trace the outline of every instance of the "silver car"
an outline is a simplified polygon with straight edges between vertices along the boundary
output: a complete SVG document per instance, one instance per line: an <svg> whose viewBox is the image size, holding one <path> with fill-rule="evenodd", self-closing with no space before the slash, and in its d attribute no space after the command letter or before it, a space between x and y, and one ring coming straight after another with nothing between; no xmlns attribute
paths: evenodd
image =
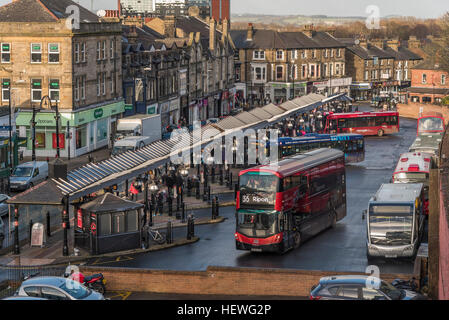
<svg viewBox="0 0 449 320"><path fill-rule="evenodd" d="M78 282L62 277L36 277L24 281L16 292L16 296L25 296L41 298L52 300L105 300L103 295L86 287Z"/></svg>

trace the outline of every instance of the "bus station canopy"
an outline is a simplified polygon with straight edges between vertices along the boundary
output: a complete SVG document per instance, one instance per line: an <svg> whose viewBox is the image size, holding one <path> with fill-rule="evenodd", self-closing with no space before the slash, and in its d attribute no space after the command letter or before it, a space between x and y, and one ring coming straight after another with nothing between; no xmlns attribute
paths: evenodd
<svg viewBox="0 0 449 320"><path fill-rule="evenodd" d="M273 104L260 108L256 108L239 117L228 117L215 124L211 124L201 132L213 132L212 136L207 133L203 140L199 134L186 132L166 140L158 141L136 151L129 151L97 163L90 163L69 172L66 179L49 179L47 183L39 185L13 198L9 203L44 204L60 204L66 195L71 201L134 178L138 176L172 161L174 156L178 156L184 152L191 153L194 148L203 148L215 139L233 134L239 131L250 129L256 130L266 128L282 120L303 112L308 112L322 105L324 96L316 94L309 95L296 99L292 102L298 106L294 109L286 110ZM251 122L257 118L258 122Z"/></svg>

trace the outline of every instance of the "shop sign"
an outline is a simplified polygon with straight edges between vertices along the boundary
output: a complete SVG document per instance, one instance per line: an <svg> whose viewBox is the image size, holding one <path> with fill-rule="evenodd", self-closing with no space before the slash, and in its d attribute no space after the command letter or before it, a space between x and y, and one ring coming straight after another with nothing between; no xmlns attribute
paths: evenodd
<svg viewBox="0 0 449 320"><path fill-rule="evenodd" d="M98 109L97 108L94 112L94 118L98 119L103 117L103 115L104 113L102 108Z"/></svg>
<svg viewBox="0 0 449 320"><path fill-rule="evenodd" d="M170 102L170 106L169 111L175 111L179 109L179 99L174 99L176 100L171 100Z"/></svg>
<svg viewBox="0 0 449 320"><path fill-rule="evenodd" d="M169 112L170 104L169 102L164 102L166 103L162 103L161 106L161 114L164 113L165 113Z"/></svg>
<svg viewBox="0 0 449 320"><path fill-rule="evenodd" d="M155 104L153 105L147 106L147 114L151 115L156 114L157 114L157 104Z"/></svg>
<svg viewBox="0 0 449 320"><path fill-rule="evenodd" d="M133 105L131 104L125 104L125 110L133 110Z"/></svg>

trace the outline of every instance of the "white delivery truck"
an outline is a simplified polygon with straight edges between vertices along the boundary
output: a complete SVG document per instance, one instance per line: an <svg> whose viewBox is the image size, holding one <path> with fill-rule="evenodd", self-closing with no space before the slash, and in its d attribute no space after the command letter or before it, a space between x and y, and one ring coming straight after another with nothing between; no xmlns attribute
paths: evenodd
<svg viewBox="0 0 449 320"><path fill-rule="evenodd" d="M127 152L131 150L137 150L144 147L152 142L151 137L139 136L128 136L115 142L113 147L112 154L114 156Z"/></svg>
<svg viewBox="0 0 449 320"><path fill-rule="evenodd" d="M135 136L150 137L150 143L156 141L161 140L162 136L161 119L161 115L152 115L139 114L124 118L118 120L117 129L116 140L119 140L129 136Z"/></svg>

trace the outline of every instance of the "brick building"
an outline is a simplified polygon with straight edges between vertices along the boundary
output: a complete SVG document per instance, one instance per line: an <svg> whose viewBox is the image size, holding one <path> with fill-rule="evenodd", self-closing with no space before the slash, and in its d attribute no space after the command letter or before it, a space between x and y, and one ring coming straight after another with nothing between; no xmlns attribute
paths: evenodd
<svg viewBox="0 0 449 320"><path fill-rule="evenodd" d="M435 59L431 58L415 66L411 70L411 86L408 90L409 101L413 103L430 104L434 104L438 105L441 104L443 98L449 95L449 74L441 68Z"/></svg>
<svg viewBox="0 0 449 320"><path fill-rule="evenodd" d="M393 95L399 98L401 90L410 86L411 76L410 69L422 60L420 56L400 44L399 40L367 40L363 38L358 40L350 39L339 39L347 45L346 63L347 67L347 74L352 77L353 81L351 88L351 96L357 99L371 99L372 97Z"/></svg>
<svg viewBox="0 0 449 320"><path fill-rule="evenodd" d="M230 8L230 0L211 0L211 18L215 20L216 21L220 22L224 20L231 21Z"/></svg>
<svg viewBox="0 0 449 320"><path fill-rule="evenodd" d="M0 8L0 41L1 45L0 78L9 80L10 88L2 88L1 105L8 105L4 98L7 89L15 99L15 106L21 110L17 118L17 126L21 137L27 137L28 143L24 155L31 155L32 143L32 134L30 126L33 106L39 110L36 116L36 155L53 157L56 153L56 127L55 114L48 105L41 105L41 99L46 96L50 96L53 106L58 104L61 115L60 132L66 132L68 123L71 136L67 141L62 133L60 141L61 156L68 156L68 144L72 158L109 145L117 117L125 110L122 95L121 26L118 20L106 22L84 8L69 0L17 0ZM79 26L72 25L71 15L65 12L69 6L78 6L80 15Z"/></svg>
<svg viewBox="0 0 449 320"><path fill-rule="evenodd" d="M234 43L238 51L235 56L236 62L236 86L240 96L246 99L252 104L264 104L269 101L280 102L310 93L312 91L329 95L338 92L348 92L352 80L346 76L346 52L345 45L326 32L316 32L312 26L306 26L303 32L280 32L272 30L255 29L251 23L246 30L232 30L231 32Z"/></svg>

